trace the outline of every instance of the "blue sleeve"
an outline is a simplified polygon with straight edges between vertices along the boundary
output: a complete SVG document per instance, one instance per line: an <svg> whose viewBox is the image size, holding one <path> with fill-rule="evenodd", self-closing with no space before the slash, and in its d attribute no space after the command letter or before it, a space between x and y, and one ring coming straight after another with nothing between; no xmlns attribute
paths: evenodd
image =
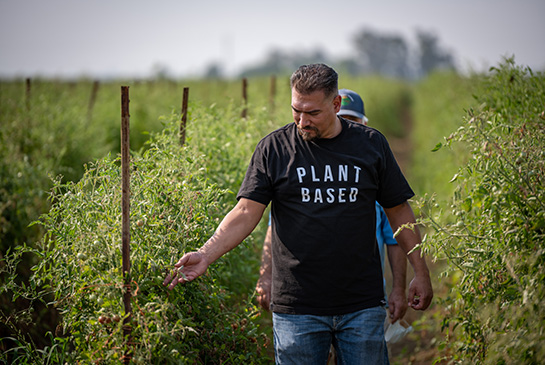
<svg viewBox="0 0 545 365"><path fill-rule="evenodd" d="M380 223L378 228L377 226L377 235L381 233L383 240L384 244L391 245L395 245L398 243L397 242L393 236L393 232L388 220L388 219L382 207L377 203L377 207L380 211Z"/></svg>

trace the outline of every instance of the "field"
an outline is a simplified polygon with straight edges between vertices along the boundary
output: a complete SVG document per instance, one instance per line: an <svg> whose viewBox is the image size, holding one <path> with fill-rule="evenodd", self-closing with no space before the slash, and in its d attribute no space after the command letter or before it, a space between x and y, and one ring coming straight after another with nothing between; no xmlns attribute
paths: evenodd
<svg viewBox="0 0 545 365"><path fill-rule="evenodd" d="M63 82L50 80L4 81L0 83L1 146L0 177L0 274L3 282L0 291L2 359L26 363L89 362L122 362L128 355L136 363L162 362L183 363L271 363L270 315L259 310L253 297L267 218L246 241L211 267L209 275L169 295L160 285L164 272L182 252L202 246L232 204L255 144L267 133L291 121L288 76L248 80L245 101L241 80L115 81L95 83L90 80ZM489 74L464 77L451 73L437 73L415 83L372 77L340 80L340 86L361 92L371 125L384 133L417 196L412 203L421 223L435 291L434 303L428 311L406 314L415 331L390 348L392 363L424 364L458 362L497 363L538 363L543 357L543 298L545 209L543 191L544 77L507 61ZM130 86L131 201L131 285L133 312L130 346L124 336L122 294L125 289L121 267L120 85ZM185 144L179 142L182 96L185 86L190 90Z"/></svg>

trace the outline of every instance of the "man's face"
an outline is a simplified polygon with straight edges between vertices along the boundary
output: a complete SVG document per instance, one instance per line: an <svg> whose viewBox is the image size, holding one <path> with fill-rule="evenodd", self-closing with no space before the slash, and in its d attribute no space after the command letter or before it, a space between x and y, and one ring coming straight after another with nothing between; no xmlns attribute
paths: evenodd
<svg viewBox="0 0 545 365"><path fill-rule="evenodd" d="M336 124L337 118L336 114L339 110L341 105L341 98L339 95L326 97L323 91L317 91L307 95L301 94L292 88L292 110L294 122L296 123L298 130L303 139L307 141L311 141L320 138L333 138L336 134Z"/></svg>

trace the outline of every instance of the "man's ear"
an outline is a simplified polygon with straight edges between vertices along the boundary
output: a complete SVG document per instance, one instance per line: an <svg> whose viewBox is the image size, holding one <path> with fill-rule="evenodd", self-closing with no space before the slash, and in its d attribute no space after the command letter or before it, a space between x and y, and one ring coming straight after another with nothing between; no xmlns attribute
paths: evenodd
<svg viewBox="0 0 545 365"><path fill-rule="evenodd" d="M335 108L335 113L338 113L340 110L342 102L342 97L339 95L338 95L333 99L333 103Z"/></svg>

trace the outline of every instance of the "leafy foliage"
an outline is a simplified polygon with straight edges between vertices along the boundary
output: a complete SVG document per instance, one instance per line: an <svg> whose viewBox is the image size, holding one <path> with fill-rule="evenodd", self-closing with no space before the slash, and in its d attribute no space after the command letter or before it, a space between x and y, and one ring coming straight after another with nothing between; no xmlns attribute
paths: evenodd
<svg viewBox="0 0 545 365"><path fill-rule="evenodd" d="M0 293L1 325L10 325L11 333L0 340L1 360L19 363L121 362L127 348L137 362L203 362L257 363L271 361L262 353L267 342L251 296L258 272L260 248L266 226L266 218L252 236L210 268L209 276L171 292L162 287L163 272L182 252L200 246L231 207L255 144L262 136L291 120L288 79L278 81L276 103L270 103L270 79L249 80L249 118L240 118L240 83L221 80L191 81L187 145L178 147L176 113L158 119L167 110L178 110L180 86L171 81L131 83L131 145L136 147L132 157L132 248L133 338L129 347L124 339L120 242L119 159L100 157L119 149L118 84L102 83L91 118L86 112L90 83L73 84L40 81L34 83L28 109L20 83L1 83L0 176ZM414 163L406 171L416 192L437 191L437 198L421 201L419 207L429 231L423 246L449 265L443 276L447 294L435 295L445 311L432 320L441 322L448 339L443 355L454 362L537 363L543 356L543 249L543 76L508 63L492 70L492 76L467 78L454 74L436 73L416 84L378 78L341 79L341 85L363 93L371 124L385 133L393 143L407 132L398 121L406 116L415 123L412 145ZM429 154L439 136L460 126L463 107L469 110L461 128L435 147L442 151ZM454 164L464 163L450 184ZM39 224L26 227L42 213L46 213ZM45 323L54 328L44 336ZM84 162L101 158L84 169ZM49 176L65 176L52 183ZM447 206L442 201L454 191ZM147 145L148 134L151 130L153 142ZM399 355L403 364L407 353Z"/></svg>
<svg viewBox="0 0 545 365"><path fill-rule="evenodd" d="M515 66L514 61L508 59L497 68L493 68L476 97L480 107L469 110L463 125L445 140L444 146L462 142L472 154L451 181L457 185L449 208L443 207L432 199L420 201L420 207L425 216L422 223L433 229L424 241L425 248L434 252L436 258L446 260L449 264L444 274L450 292L440 300L446 311L442 325L450 339L449 345L454 361L477 363L517 363L538 364L545 356L545 311L541 301L545 296L545 172L543 147L545 143L545 77L541 74L534 74L530 69Z"/></svg>
<svg viewBox="0 0 545 365"><path fill-rule="evenodd" d="M0 293L0 311L4 318L0 323L0 337L16 337L18 333L34 341L34 348L51 347L50 337L43 335L47 331L54 331L59 314L40 301L31 301L22 296L16 298L8 287L13 283L27 283L31 267L41 259L31 249L39 246L45 230L41 224L28 225L50 209L47 192L53 188L51 176L63 176L57 184L79 181L85 171L83 164L119 150L119 87L117 82L101 83L92 110L88 101L92 84L82 79L76 83L39 80L32 80L30 91L25 94L25 84L19 81L3 82L0 88L2 125L0 132L0 243L0 282L6 283ZM234 199L227 189L236 190L235 184L243 175L248 151L256 142L257 138L270 130L270 124L261 121L267 111L262 107L255 112L260 119L253 117L252 103L248 104L250 119L241 121L239 108L233 105L239 104L240 82L189 82L191 101L189 105L188 138L191 142L191 153L202 157L198 169L204 169L209 186L216 182L226 189L218 190L219 206L223 207ZM131 147L142 152L150 147L144 143L149 137L148 131L158 133L165 127L160 121L169 124L180 117L174 114L160 119L159 115L181 103L178 84L171 81L151 82L130 82L131 88ZM255 270L257 258L255 245L242 245L236 252L241 265L233 265L229 275L221 275L222 284L239 287L236 296L229 300L236 303L250 295L256 277L247 273ZM256 83L250 81L251 101L260 102L261 94ZM243 140L228 145L226 141L233 138L241 130L246 130ZM19 261L7 263L16 250ZM218 150L224 156L221 163L215 162ZM2 350L13 346L3 341L0 345ZM224 175L222 168L229 172L230 178L219 179ZM207 108L192 100L213 104ZM235 284L228 282L227 276L237 279ZM221 126L222 135L215 138Z"/></svg>
<svg viewBox="0 0 545 365"><path fill-rule="evenodd" d="M171 291L161 286L166 272L184 252L200 247L212 233L224 208L215 198L224 192L208 181L204 164L205 156L188 147L179 147L177 131L174 118L162 134L158 134L145 153L133 155L131 163L131 270L132 316L128 319L133 333L128 341L124 334L124 321L126 317L121 299L124 288L121 270L121 190L119 160L108 158L92 163L80 181L65 183L56 181L51 198L54 204L41 221L47 232L38 249L22 248L10 257L3 270L11 274L25 251L39 256L28 285L13 279L1 291L9 290L32 301L51 301L62 317L49 353L68 362L120 362L129 354L135 363L237 363L259 363L263 344L267 341L259 333L255 320L259 312L250 302L234 307L225 304L231 292L218 284L218 273L213 265L209 270L209 274L189 284ZM4 355L21 362L29 361L39 355L22 344Z"/></svg>

